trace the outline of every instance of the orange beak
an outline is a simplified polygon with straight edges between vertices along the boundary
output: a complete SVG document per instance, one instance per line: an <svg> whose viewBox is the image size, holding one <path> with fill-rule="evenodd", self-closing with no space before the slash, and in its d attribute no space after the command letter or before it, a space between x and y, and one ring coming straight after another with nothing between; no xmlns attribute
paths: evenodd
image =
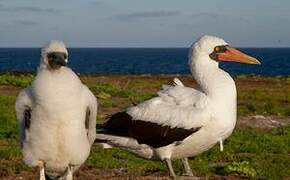
<svg viewBox="0 0 290 180"><path fill-rule="evenodd" d="M222 53L217 53L217 60L222 61L238 62L242 63L251 64L261 64L257 59L247 55L241 52L236 49L229 46L227 46L226 49L226 51Z"/></svg>

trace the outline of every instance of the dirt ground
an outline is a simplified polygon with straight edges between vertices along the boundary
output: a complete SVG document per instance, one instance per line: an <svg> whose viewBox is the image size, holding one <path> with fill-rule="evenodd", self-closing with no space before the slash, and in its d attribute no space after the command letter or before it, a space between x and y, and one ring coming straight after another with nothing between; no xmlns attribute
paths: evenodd
<svg viewBox="0 0 290 180"><path fill-rule="evenodd" d="M165 173L161 174L162 173L157 173L148 175L141 177L130 177L126 176L125 172L122 172L122 169L107 170L85 167L83 167L77 171L74 175L74 179L81 180L100 180L104 179L109 180L169 180L173 179L171 178ZM24 171L14 176L11 176L3 178L3 180L28 180L37 179L39 178L38 173L36 170L33 172L28 172ZM220 176L202 177L198 177L198 179L203 180L207 179L214 180L242 180L247 179L249 178L237 175L232 175L230 176ZM187 180L193 179L192 177L180 176L182 177L178 177L178 179Z"/></svg>
<svg viewBox="0 0 290 180"><path fill-rule="evenodd" d="M126 180L130 179L135 180L167 180L171 179L166 172L160 172L152 173L142 177L129 177L123 169L99 169L83 166L74 174L74 178L78 180L99 180L103 179L112 180ZM281 126L290 124L290 117L283 117L285 118L280 117L268 116L257 115L253 116L240 117L237 123L237 127L242 128L248 128L246 127L257 128L263 130L269 130L273 128ZM38 179L38 172L36 168L33 172L22 171L15 175L6 177L2 177L3 180L25 180ZM231 176L221 176L201 177L198 179L228 180L238 180L247 179L249 178L237 175L233 175ZM192 178L186 177L181 177L181 179L190 179Z"/></svg>

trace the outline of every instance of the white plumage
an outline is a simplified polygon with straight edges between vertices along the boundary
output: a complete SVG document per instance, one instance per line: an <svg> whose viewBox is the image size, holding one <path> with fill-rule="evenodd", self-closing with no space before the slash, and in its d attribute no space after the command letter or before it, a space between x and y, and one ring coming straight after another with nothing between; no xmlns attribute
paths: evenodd
<svg viewBox="0 0 290 180"><path fill-rule="evenodd" d="M53 41L42 49L42 54L41 63L34 81L32 85L21 91L16 100L16 106L17 117L20 126L22 150L25 163L30 166L40 166L45 168L45 174L52 177L65 176L67 173L67 179L72 178L71 171L79 167L87 158L90 152L90 148L94 141L96 134L95 130L97 107L97 102L95 97L85 85L83 85L78 77L72 70L65 66L67 61L67 51L64 44L58 41Z"/></svg>
<svg viewBox="0 0 290 180"><path fill-rule="evenodd" d="M257 60L238 51L231 47L223 40L219 38L211 36L204 36L191 46L189 53L189 65L191 69L193 77L199 85L197 89L185 87L179 79L174 79L174 86L165 85L162 90L157 93L158 96L141 103L136 106L130 107L123 113L118 113L105 123L104 127L97 136L97 141L101 142L105 142L113 146L119 147L134 153L144 158L151 159L157 159L166 161L171 175L175 176L171 163L172 159L183 158L183 163L185 168L186 174L192 176L192 172L188 164L187 158L201 153L209 149L218 142L223 150L222 142L225 138L229 137L235 127L236 121L237 104L236 97L236 87L234 81L228 73L218 67L218 61L236 61L253 64L259 64ZM123 124L130 126L126 129ZM181 140L180 136L185 136ZM148 129L145 134L146 127Z"/></svg>

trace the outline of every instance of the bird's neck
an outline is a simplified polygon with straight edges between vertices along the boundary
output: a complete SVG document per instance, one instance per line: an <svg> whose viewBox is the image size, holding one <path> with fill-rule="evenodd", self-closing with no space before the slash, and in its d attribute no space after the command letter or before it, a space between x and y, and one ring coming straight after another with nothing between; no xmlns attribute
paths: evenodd
<svg viewBox="0 0 290 180"><path fill-rule="evenodd" d="M203 63L207 61L201 61L195 64L192 64L192 73L194 78L199 85L202 91L208 96L214 98L222 99L226 96L231 96L236 99L236 88L235 83L231 76L226 72L218 67L218 63L211 63L213 64Z"/></svg>
<svg viewBox="0 0 290 180"><path fill-rule="evenodd" d="M235 126L237 116L237 95L235 83L234 81L228 73L221 69L219 67L217 62L212 63L208 63L209 60L202 61L203 59L199 59L200 61L194 62L191 64L192 72L194 78L199 85L201 90L205 93L208 99L212 103L209 103L211 110L215 117L216 123L216 127L218 127L218 130L221 130L220 134L222 138L228 137L232 131Z"/></svg>

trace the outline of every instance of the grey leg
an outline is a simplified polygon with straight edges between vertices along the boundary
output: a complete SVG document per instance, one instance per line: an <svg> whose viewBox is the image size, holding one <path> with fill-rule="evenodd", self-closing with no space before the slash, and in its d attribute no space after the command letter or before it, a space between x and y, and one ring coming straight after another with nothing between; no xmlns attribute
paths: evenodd
<svg viewBox="0 0 290 180"><path fill-rule="evenodd" d="M41 161L39 161L38 166L40 170L40 180L46 180L45 175L44 163Z"/></svg>
<svg viewBox="0 0 290 180"><path fill-rule="evenodd" d="M176 178L176 176L172 166L171 160L169 159L165 159L165 161L170 173L170 176L174 178L175 180Z"/></svg>
<svg viewBox="0 0 290 180"><path fill-rule="evenodd" d="M182 162L184 167L185 172L184 175L187 176L194 176L191 168L188 161L188 158L182 158Z"/></svg>
<svg viewBox="0 0 290 180"><path fill-rule="evenodd" d="M66 180L73 180L73 166L69 165L67 171Z"/></svg>

